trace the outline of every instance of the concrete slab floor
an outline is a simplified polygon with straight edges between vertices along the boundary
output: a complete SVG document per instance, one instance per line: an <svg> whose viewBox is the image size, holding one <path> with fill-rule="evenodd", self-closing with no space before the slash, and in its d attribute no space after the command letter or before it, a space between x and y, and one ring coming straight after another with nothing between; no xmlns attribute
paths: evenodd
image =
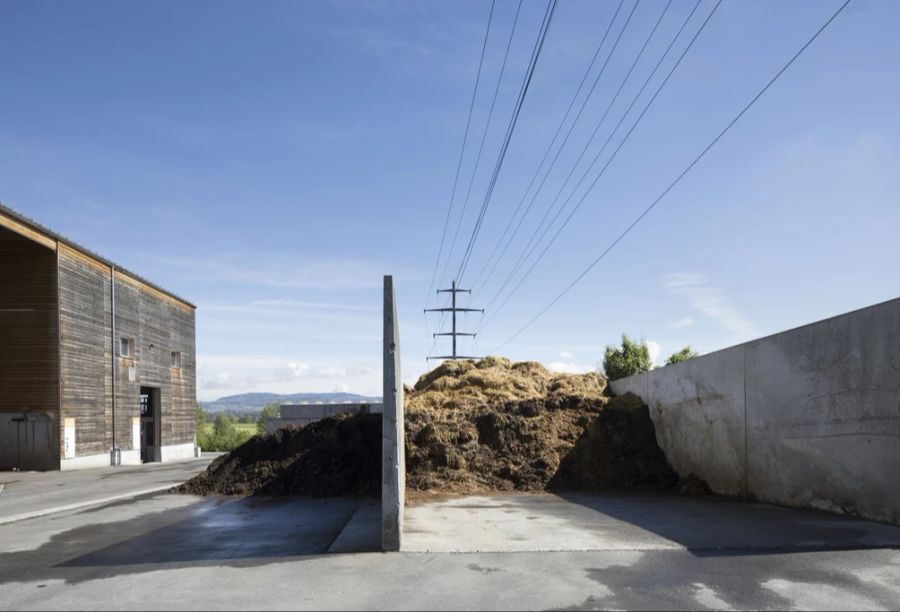
<svg viewBox="0 0 900 612"><path fill-rule="evenodd" d="M778 549L805 550L811 549L900 546L900 527L814 511L806 511L717 497L693 498L655 494L594 494L573 493L562 495L527 495L468 497L423 503L407 507L404 550L410 552L499 552L621 550L691 550L696 551Z"/></svg>
<svg viewBox="0 0 900 612"><path fill-rule="evenodd" d="M147 491L165 489L184 482L205 469L217 454L205 454L202 458L169 463L159 463L136 466L122 466L70 471L30 472L0 472L0 484L4 486L0 496L0 524L23 518L55 511L60 508L84 505Z"/></svg>
<svg viewBox="0 0 900 612"><path fill-rule="evenodd" d="M544 529L566 528L572 538L594 526L606 534L606 550L547 552L324 554L337 548L358 550L372 522L374 504L349 500L196 498L191 496L155 495L82 511L71 512L0 526L0 609L660 609L893 609L900 601L900 546L887 543L900 529L820 514L703 500L644 497L565 499L542 495L540 500L458 500L449 512L480 521L460 506L491 506L485 519L499 525L504 516L538 525L529 531L536 536ZM762 540L734 536L721 547L705 548L706 539L691 532L704 530L704 520L717 512L726 515L721 524L709 524L712 534L726 535L726 520L734 520L734 530L769 528ZM748 542L779 544L777 548L745 548ZM813 548L810 536L833 538ZM553 512L563 513L556 523L550 522ZM693 512L701 515L683 525ZM779 513L793 518L776 520Z"/></svg>
<svg viewBox="0 0 900 612"><path fill-rule="evenodd" d="M0 566L7 577L21 576L22 566L14 562L17 555L34 560L45 566L70 568L76 577L84 567L136 567L169 562L198 562L326 554L347 526L351 527L339 546L344 550L361 551L378 550L378 543L365 529L366 520L372 521L360 508L373 507L375 503L348 499L255 498L202 497L182 495L157 494L110 504L101 507L66 513L0 526Z"/></svg>

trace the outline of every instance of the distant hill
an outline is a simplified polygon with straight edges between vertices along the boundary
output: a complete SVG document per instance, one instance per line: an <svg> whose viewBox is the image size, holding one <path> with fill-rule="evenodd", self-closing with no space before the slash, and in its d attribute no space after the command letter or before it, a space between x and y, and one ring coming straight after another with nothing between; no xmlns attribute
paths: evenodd
<svg viewBox="0 0 900 612"><path fill-rule="evenodd" d="M266 404L277 402L281 403L290 402L380 402L381 398L341 392L325 393L308 393L280 394L255 392L235 395L220 398L214 401L200 402L206 412L212 412L233 411L237 412L248 411L261 411Z"/></svg>

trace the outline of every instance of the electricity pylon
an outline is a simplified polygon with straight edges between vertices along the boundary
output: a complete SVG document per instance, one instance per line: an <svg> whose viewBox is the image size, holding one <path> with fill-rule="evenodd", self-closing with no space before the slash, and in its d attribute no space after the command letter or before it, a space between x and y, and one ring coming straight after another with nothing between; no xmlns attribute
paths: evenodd
<svg viewBox="0 0 900 612"><path fill-rule="evenodd" d="M448 356L429 356L426 360L438 359L445 360L450 359L454 360L463 359L478 359L477 357L465 356L461 356L457 354L457 336L468 336L475 337L476 333L457 332L457 320L456 316L458 312L479 312L483 313L485 309L464 308L456 306L456 297L457 293L471 293L471 290L461 289L457 288L455 279L450 289L439 289L436 293L451 293L451 307L427 309L424 312L450 312L452 317L452 332L438 332L433 334L433 337L442 336L452 336L452 355Z"/></svg>

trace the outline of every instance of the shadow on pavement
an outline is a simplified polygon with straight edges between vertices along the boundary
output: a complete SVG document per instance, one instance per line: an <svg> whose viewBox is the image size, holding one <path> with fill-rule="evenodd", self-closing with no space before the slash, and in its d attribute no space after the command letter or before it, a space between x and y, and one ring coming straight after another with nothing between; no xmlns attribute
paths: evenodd
<svg viewBox="0 0 900 612"><path fill-rule="evenodd" d="M790 552L891 548L900 546L900 527L820 511L789 508L718 496L689 497L653 492L606 493L562 492L556 494L565 500L596 512L597 518L608 517L637 527L680 545L697 556L754 555Z"/></svg>
<svg viewBox="0 0 900 612"><path fill-rule="evenodd" d="M366 509L376 507L373 502L347 499L260 498L254 497L213 504L201 503L200 507L188 509L187 516L170 523L165 516L147 517L126 524L135 527L139 534L78 556L61 564L66 567L99 566L273 558L325 554L331 552L350 552L377 551L380 533L367 530ZM330 550L349 526L356 537L345 537L341 550ZM372 526L378 528L377 515Z"/></svg>
<svg viewBox="0 0 900 612"><path fill-rule="evenodd" d="M197 502L141 513L139 506L143 502L176 499L170 495L156 495L119 502L54 520L67 521L72 528L58 531L44 543L33 549L0 554L0 583L28 580L62 578L71 583L114 575L143 572L181 566L225 565L242 566L276 563L291 558L353 552L375 552L380 550L380 504L373 500L347 499L265 498L193 498ZM123 514L122 521L85 521L85 515L103 511ZM55 527L50 521L40 524L51 530Z"/></svg>

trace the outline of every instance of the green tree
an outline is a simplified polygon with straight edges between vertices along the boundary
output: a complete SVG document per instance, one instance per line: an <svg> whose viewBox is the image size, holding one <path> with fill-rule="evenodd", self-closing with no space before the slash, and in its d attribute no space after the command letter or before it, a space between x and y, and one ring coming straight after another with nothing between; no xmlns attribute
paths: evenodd
<svg viewBox="0 0 900 612"><path fill-rule="evenodd" d="M244 430L239 430L235 425L236 419L234 415L226 413L218 413L211 424L212 415L207 413L198 405L195 410L195 417L197 426L196 433L197 445L206 451L221 452L229 452L248 441L255 434Z"/></svg>
<svg viewBox="0 0 900 612"><path fill-rule="evenodd" d="M603 370L608 380L615 380L648 371L652 368L652 362L648 345L643 339L639 342L632 341L627 335L623 333L620 347L607 345L603 361Z"/></svg>
<svg viewBox="0 0 900 612"><path fill-rule="evenodd" d="M205 426L207 421L206 414L203 409L201 404L198 403L195 407L195 412L196 430L199 434L203 430Z"/></svg>
<svg viewBox="0 0 900 612"><path fill-rule="evenodd" d="M234 425L234 419L229 415L225 413L219 413L216 417L213 427L213 435L217 438L224 440L230 437L233 437L236 432Z"/></svg>
<svg viewBox="0 0 900 612"><path fill-rule="evenodd" d="M195 442L201 449L208 449L208 441L209 437L207 433L207 415L199 402L195 407L195 421L196 425L195 434Z"/></svg>
<svg viewBox="0 0 900 612"><path fill-rule="evenodd" d="M280 414L280 404L276 403L271 403L264 406L257 422L257 431L260 435L265 432L265 424L268 419L273 418L279 418Z"/></svg>
<svg viewBox="0 0 900 612"><path fill-rule="evenodd" d="M683 349L673 354L667 359L666 364L667 365L683 362L700 356L699 352L694 349L690 346L685 346Z"/></svg>

